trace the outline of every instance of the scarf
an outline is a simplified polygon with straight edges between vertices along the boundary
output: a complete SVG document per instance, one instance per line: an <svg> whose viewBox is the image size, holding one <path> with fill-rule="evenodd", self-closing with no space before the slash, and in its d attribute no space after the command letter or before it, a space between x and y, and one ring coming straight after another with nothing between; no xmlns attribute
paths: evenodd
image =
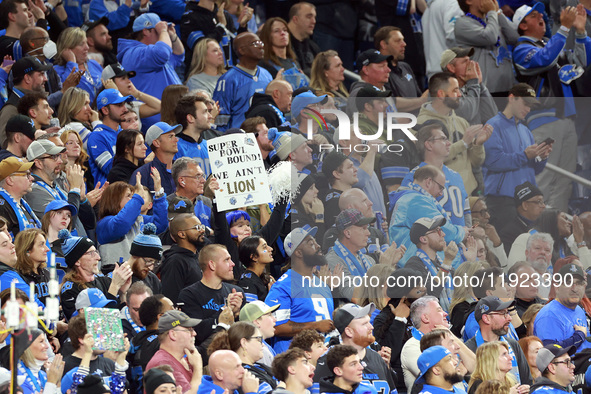
<svg viewBox="0 0 591 394"><path fill-rule="evenodd" d="M360 252L355 255L345 247L337 240L334 245L333 249L337 256L341 258L347 266L351 275L356 276L364 276L369 268L373 265L368 258Z"/></svg>
<svg viewBox="0 0 591 394"><path fill-rule="evenodd" d="M450 307L454 289L453 285L451 275L447 274L445 278L451 280L445 280L443 288L439 298L441 308L448 312ZM420 258L423 263L430 273L432 277L437 276L438 269L433 262L429 256L421 249L417 249L416 256ZM439 265L441 265L441 263L438 256L436 256L436 260Z"/></svg>
<svg viewBox="0 0 591 394"><path fill-rule="evenodd" d="M22 199L18 202L4 189L0 187L0 194L8 203L12 209L15 213L19 226L19 231L21 231L32 228L41 228L41 224L40 222L30 207L24 199ZM23 211L23 209L28 213L31 218L31 221L27 218Z"/></svg>

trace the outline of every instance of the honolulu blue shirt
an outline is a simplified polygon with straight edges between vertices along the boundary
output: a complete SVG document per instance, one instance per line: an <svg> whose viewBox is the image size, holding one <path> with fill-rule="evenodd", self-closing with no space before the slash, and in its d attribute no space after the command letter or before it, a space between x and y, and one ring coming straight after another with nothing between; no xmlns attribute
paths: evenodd
<svg viewBox="0 0 591 394"><path fill-rule="evenodd" d="M271 307L277 305L281 306L275 313L277 320L276 325L278 326L291 321L298 323L304 323L332 319L334 308L333 300L330 288L317 277L313 276L313 282L308 281L311 278L305 278L294 270L290 269L283 275L278 280L271 288L264 302ZM287 350L292 338L280 337L275 337L274 349L278 354Z"/></svg>
<svg viewBox="0 0 591 394"><path fill-rule="evenodd" d="M445 188L442 195L436 199L443 207L448 214L448 218L454 225L465 226L465 215L470 214L470 207L466 190L460 174L444 165L442 169L446 179L445 184ZM408 173L401 182L401 186L407 186L413 181L414 173L417 169L428 163L422 162Z"/></svg>
<svg viewBox="0 0 591 394"><path fill-rule="evenodd" d="M577 346L577 352L591 347L591 343L583 339L590 334L589 333L586 316L584 310L578 305L574 310L566 307L557 300L553 300L547 304L540 310L536 316L534 324L534 335L541 339L545 345L555 343L565 347L572 345ZM579 332L575 335L574 325L583 326L586 330L585 334Z"/></svg>
<svg viewBox="0 0 591 394"><path fill-rule="evenodd" d="M449 394L453 392L453 394L466 394L466 392L458 388L454 385L452 391L449 391L438 387L425 384L419 394Z"/></svg>
<svg viewBox="0 0 591 394"><path fill-rule="evenodd" d="M99 181L103 185L107 181L107 177L112 167L117 137L119 130L116 131L103 124L98 124L88 138L87 151L89 158L90 169L96 185Z"/></svg>
<svg viewBox="0 0 591 394"><path fill-rule="evenodd" d="M76 86L89 93L91 104L102 86L101 76L103 69L101 65L96 61L91 59L87 61L86 66L87 70L82 76L78 85ZM78 64L71 62L67 62L65 66L57 65L53 66L58 75L63 83L73 70L80 71Z"/></svg>
<svg viewBox="0 0 591 394"><path fill-rule="evenodd" d="M258 67L254 75L251 74L236 66L221 76L218 80L213 96L213 101L219 101L220 109L220 113L217 119L221 122L217 129L221 131L224 131L230 128L239 128L245 119L245 113L250 107L252 96L256 93L264 93L267 86L273 79L270 73L263 68Z"/></svg>
<svg viewBox="0 0 591 394"><path fill-rule="evenodd" d="M177 135L178 139L177 145L178 151L173 160L175 160L181 157L188 157L196 160L200 167L204 172L205 177L208 177L211 173L211 169L208 152L207 143L202 137L200 142L196 142L193 138L183 133Z"/></svg>

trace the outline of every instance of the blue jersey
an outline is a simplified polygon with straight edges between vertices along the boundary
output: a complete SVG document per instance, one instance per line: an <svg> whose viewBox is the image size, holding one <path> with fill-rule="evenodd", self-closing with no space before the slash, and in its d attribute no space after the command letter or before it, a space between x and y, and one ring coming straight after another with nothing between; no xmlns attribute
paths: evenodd
<svg viewBox="0 0 591 394"><path fill-rule="evenodd" d="M112 167L117 137L119 130L116 131L102 124L95 127L88 138L87 147L88 147L87 151L89 158L90 169L93 176L95 184L99 183L103 184L107 181L107 177Z"/></svg>
<svg viewBox="0 0 591 394"><path fill-rule="evenodd" d="M181 157L188 157L196 160L200 167L204 172L207 178L211 173L211 169L208 152L207 143L203 138L199 144L191 137L182 133L178 135L178 141L177 143L178 151L173 160L175 160Z"/></svg>
<svg viewBox="0 0 591 394"><path fill-rule="evenodd" d="M534 335L541 339L545 345L549 343L557 343L564 347L560 342L572 338L575 332L574 325L581 326L586 329L585 337L589 335L587 320L584 310L578 305L574 310L566 307L557 300L553 300L547 304L540 310L536 316L534 326ZM577 347L577 353L585 349L591 348L591 343L585 340Z"/></svg>
<svg viewBox="0 0 591 394"><path fill-rule="evenodd" d="M453 224L461 226L465 226L465 215L470 214L470 208L468 198L469 197L465 189L463 181L460 174L444 165L443 166L442 170L445 175L446 180L443 195L437 198L437 200L444 208L448 215L448 219ZM401 182L401 186L408 186L413 180L414 172L419 168L427 164L428 163L422 162L408 173Z"/></svg>
<svg viewBox="0 0 591 394"><path fill-rule="evenodd" d="M449 393L458 394L466 394L466 392L458 388L454 385L453 387L453 391L449 391L438 387L425 384L419 394L451 394Z"/></svg>
<svg viewBox="0 0 591 394"><path fill-rule="evenodd" d="M298 323L304 323L332 319L332 315L334 310L333 298L329 287L324 284L318 277L313 276L313 279L305 278L298 273L290 269L283 275L278 280L271 288L264 302L271 307L280 304L280 308L275 312L277 320L276 325L278 326L286 323L290 321ZM287 350L292 338L280 337L275 337L274 348L277 354L281 353Z"/></svg>
<svg viewBox="0 0 591 394"><path fill-rule="evenodd" d="M252 96L256 93L264 93L267 86L273 79L268 71L258 66L254 76L238 67L233 67L219 78L213 96L213 101L219 101L220 110L218 130L224 131L230 128L239 128L245 119L245 113L250 107Z"/></svg>

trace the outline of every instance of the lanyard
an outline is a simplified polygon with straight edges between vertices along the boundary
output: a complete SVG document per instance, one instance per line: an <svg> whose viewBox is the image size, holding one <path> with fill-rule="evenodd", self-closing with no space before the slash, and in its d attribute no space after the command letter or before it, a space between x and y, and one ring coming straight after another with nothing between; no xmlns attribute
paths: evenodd
<svg viewBox="0 0 591 394"><path fill-rule="evenodd" d="M8 203L14 212L17 218L19 226L19 231L21 231L32 228L41 228L41 224L26 201L22 199L18 202L4 189L0 187L0 194ZM30 221L23 212L23 209L28 213L31 218Z"/></svg>
<svg viewBox="0 0 591 394"><path fill-rule="evenodd" d="M128 321L137 334L138 333L139 333L146 330L146 328L144 327L139 327L133 320L130 314L128 305L126 307L122 309L122 312L124 316Z"/></svg>
<svg viewBox="0 0 591 394"><path fill-rule="evenodd" d="M30 383L31 386L35 387L35 393L40 393L45 386L46 378L43 373L39 370L38 377L35 377L31 370L27 367L25 365L22 361L20 361L18 367L19 372L26 375L25 380L26 382Z"/></svg>
<svg viewBox="0 0 591 394"><path fill-rule="evenodd" d="M38 177L35 177L35 183L42 187L52 195L56 200L60 200L67 201L67 196L56 186L54 189L45 182Z"/></svg>

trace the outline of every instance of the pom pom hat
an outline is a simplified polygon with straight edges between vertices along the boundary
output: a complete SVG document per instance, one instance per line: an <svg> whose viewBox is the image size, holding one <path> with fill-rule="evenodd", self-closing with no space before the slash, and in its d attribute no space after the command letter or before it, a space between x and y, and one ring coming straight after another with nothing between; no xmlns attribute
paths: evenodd
<svg viewBox="0 0 591 394"><path fill-rule="evenodd" d="M150 258L160 261L162 257L162 252L163 250L161 241L156 234L157 228L153 223L148 223L144 225L142 232L135 237L131 246L130 253L132 256Z"/></svg>
<svg viewBox="0 0 591 394"><path fill-rule="evenodd" d="M73 268L78 260L92 247L96 245L87 237L81 237L73 236L67 229L62 229L58 234L58 238L62 240L62 244L61 246L64 257L69 269Z"/></svg>

